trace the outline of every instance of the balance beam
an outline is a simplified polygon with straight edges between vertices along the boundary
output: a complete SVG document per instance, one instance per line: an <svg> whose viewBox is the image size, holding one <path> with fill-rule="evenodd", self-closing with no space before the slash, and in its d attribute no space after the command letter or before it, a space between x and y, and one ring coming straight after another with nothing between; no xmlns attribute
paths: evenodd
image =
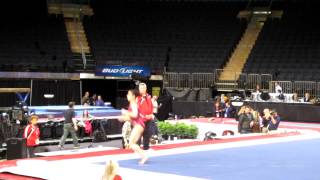
<svg viewBox="0 0 320 180"><path fill-rule="evenodd" d="M0 93L22 93L26 92L27 93L31 92L31 89L29 88L0 88Z"/></svg>

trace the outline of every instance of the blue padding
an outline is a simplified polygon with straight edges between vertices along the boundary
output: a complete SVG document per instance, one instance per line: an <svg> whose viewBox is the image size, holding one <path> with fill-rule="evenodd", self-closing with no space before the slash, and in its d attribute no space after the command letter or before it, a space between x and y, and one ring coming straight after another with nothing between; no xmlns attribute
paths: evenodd
<svg viewBox="0 0 320 180"><path fill-rule="evenodd" d="M189 153L155 157L151 158L149 162L143 166L138 166L138 160L127 160L119 162L120 166L126 168L172 174L194 177L218 180L282 180L286 179L295 180L319 180L320 176L317 169L320 167L320 154L319 150L320 144L320 139L315 140L309 140L261 145L236 148ZM105 165L105 162L100 163Z"/></svg>
<svg viewBox="0 0 320 180"><path fill-rule="evenodd" d="M112 106L82 106L78 105L74 107L74 108L76 115L77 118L81 117L85 109L89 111L90 115L97 117L117 116L121 114L121 110L114 109ZM46 118L48 115L52 115L54 119L55 118L63 118L63 114L66 109L68 109L68 106L29 106L28 109L38 115L42 118Z"/></svg>

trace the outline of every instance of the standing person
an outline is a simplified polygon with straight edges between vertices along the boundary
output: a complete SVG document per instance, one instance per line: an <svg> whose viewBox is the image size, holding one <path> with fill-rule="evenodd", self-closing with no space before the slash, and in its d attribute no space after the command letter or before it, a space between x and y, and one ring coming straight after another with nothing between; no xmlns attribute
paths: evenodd
<svg viewBox="0 0 320 180"><path fill-rule="evenodd" d="M96 105L97 95L95 94L93 94L93 96L89 98L89 105L91 106L95 106Z"/></svg>
<svg viewBox="0 0 320 180"><path fill-rule="evenodd" d="M139 94L136 90L129 90L127 95L127 99L129 102L129 106L128 110L122 110L122 118L121 116L120 120L128 121L131 121L133 128L130 135L129 140L129 148L140 155L141 157L139 164L144 164L147 160L147 156L146 156L144 151L142 150L138 144L137 144L143 133L145 128L145 124L139 116L138 107L136 100L136 99Z"/></svg>
<svg viewBox="0 0 320 180"><path fill-rule="evenodd" d="M90 99L90 96L89 98L90 94L88 91L86 91L84 96L82 98L82 104L81 102L82 105L86 103L88 103L89 105L90 101L89 103Z"/></svg>
<svg viewBox="0 0 320 180"><path fill-rule="evenodd" d="M139 94L141 94L137 97L137 101L139 113L139 117L145 124L145 129L143 133L143 149L148 151L150 143L150 139L152 135L152 129L155 129L151 126L153 125L152 120L154 119L153 110L153 105L151 96L147 93L147 87L145 83L140 83L139 86Z"/></svg>
<svg viewBox="0 0 320 180"><path fill-rule="evenodd" d="M224 117L227 118L233 118L235 115L235 109L232 105L230 101L227 101L225 104L225 108L223 112L224 112Z"/></svg>
<svg viewBox="0 0 320 180"><path fill-rule="evenodd" d="M68 136L70 132L73 140L74 148L79 148L80 146L78 142L78 139L76 135L76 131L78 130L77 122L75 118L74 120L75 114L74 108L74 104L73 102L69 102L68 105L69 109L68 109L64 112L64 116L65 120L64 121L63 132L63 136L62 136L58 147L61 149L63 149L64 144L67 137L69 137Z"/></svg>
<svg viewBox="0 0 320 180"><path fill-rule="evenodd" d="M154 128L153 131L153 135L158 135L159 131L158 129L157 120L158 120L157 117L159 106L158 101L157 103L158 97L159 96L154 96L152 97L153 113L154 117L153 120L154 126L153 124Z"/></svg>
<svg viewBox="0 0 320 180"><path fill-rule="evenodd" d="M154 115L158 113L158 110L159 106L157 101L158 97L157 96L153 96L151 100L152 101L153 109L153 113Z"/></svg>
<svg viewBox="0 0 320 180"><path fill-rule="evenodd" d="M27 148L28 158L34 157L34 148L39 145L39 141L40 133L39 127L37 126L38 116L33 115L30 117L29 124L25 127L23 137L27 139Z"/></svg>
<svg viewBox="0 0 320 180"><path fill-rule="evenodd" d="M216 102L214 104L214 109L215 117L222 118L224 114L224 106L223 102L222 104L220 100L216 100Z"/></svg>

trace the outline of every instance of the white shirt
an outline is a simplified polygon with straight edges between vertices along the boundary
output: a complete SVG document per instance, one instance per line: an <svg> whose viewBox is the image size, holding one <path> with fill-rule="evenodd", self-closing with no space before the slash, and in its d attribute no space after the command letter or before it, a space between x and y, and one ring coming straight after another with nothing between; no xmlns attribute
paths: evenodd
<svg viewBox="0 0 320 180"><path fill-rule="evenodd" d="M152 98L151 100L153 105L153 112L155 115L158 111L158 102Z"/></svg>
<svg viewBox="0 0 320 180"><path fill-rule="evenodd" d="M282 93L282 88L279 84L275 86L275 93Z"/></svg>

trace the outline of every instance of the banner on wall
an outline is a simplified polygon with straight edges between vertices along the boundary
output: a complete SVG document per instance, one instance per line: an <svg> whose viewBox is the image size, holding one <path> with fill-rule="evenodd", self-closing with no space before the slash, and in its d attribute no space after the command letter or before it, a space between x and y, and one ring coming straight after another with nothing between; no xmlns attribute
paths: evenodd
<svg viewBox="0 0 320 180"><path fill-rule="evenodd" d="M110 65L107 65L103 66L96 66L96 70L95 75L98 76L104 76L123 77L128 77L134 73L135 74L139 74L140 76L147 77L151 75L151 72L149 68L148 67L140 66L128 66Z"/></svg>

